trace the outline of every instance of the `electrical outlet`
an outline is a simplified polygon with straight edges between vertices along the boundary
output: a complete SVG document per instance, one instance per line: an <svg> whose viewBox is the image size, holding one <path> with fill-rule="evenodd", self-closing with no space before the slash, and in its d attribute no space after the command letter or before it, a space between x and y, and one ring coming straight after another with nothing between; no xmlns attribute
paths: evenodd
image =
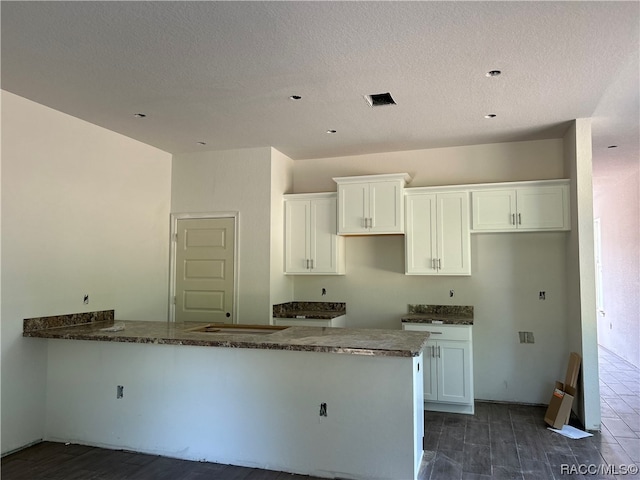
<svg viewBox="0 0 640 480"><path fill-rule="evenodd" d="M540 291L539 294L539 300L545 300L546 298L546 292L544 291Z"/></svg>
<svg viewBox="0 0 640 480"><path fill-rule="evenodd" d="M119 385L117 387L117 394L116 398L118 399L122 399L124 395L123 391L125 386Z"/></svg>
<svg viewBox="0 0 640 480"><path fill-rule="evenodd" d="M326 288L322 288L321 293L322 296L326 296L327 292Z"/></svg>
<svg viewBox="0 0 640 480"><path fill-rule="evenodd" d="M449 297L454 297L454 293L455 293L453 289L452 288L449 292Z"/></svg>
<svg viewBox="0 0 640 480"><path fill-rule="evenodd" d="M321 403L320 406L320 410L319 415L322 417L327 417L327 404L325 403Z"/></svg>
<svg viewBox="0 0 640 480"><path fill-rule="evenodd" d="M83 299L83 303L86 305L89 304L89 295L87 294L85 294Z"/></svg>

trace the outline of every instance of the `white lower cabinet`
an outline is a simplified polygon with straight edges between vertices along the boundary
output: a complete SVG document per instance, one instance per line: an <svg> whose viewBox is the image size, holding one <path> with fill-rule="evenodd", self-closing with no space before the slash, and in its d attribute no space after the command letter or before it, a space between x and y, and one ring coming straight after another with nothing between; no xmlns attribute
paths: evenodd
<svg viewBox="0 0 640 480"><path fill-rule="evenodd" d="M335 327L342 328L346 327L346 315L343 315L330 319L293 318L273 318L273 324L277 326L296 326L319 327Z"/></svg>
<svg viewBox="0 0 640 480"><path fill-rule="evenodd" d="M465 325L439 325L420 323L403 323L403 330L427 331L431 334L424 351L423 373L424 377L424 402L425 410L474 414L473 374L472 347L472 327Z"/></svg>

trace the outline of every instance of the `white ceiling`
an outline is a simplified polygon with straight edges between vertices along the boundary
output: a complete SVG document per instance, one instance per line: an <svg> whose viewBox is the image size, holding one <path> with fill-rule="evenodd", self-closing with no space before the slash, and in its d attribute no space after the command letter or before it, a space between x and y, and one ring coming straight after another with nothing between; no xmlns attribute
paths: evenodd
<svg viewBox="0 0 640 480"><path fill-rule="evenodd" d="M273 146L295 160L377 152L561 137L572 118L594 117L594 161L624 164L639 161L639 70L640 2L266 2L1 2L1 88L172 153L264 146ZM362 95L391 92L398 105L371 108ZM504 72L499 77L487 78L484 73L495 68ZM304 97L297 102L287 98L293 94ZM148 115L143 119L133 117L134 112ZM493 119L484 119L489 112L498 115Z"/></svg>

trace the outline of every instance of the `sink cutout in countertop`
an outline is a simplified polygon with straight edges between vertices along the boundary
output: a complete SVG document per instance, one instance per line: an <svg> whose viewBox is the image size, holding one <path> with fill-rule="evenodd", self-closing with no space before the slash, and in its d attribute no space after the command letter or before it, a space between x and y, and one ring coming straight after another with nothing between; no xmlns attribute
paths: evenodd
<svg viewBox="0 0 640 480"><path fill-rule="evenodd" d="M219 324L207 324L185 330L188 332L208 333L227 334L242 334L263 335L275 333L290 327L282 326L261 325Z"/></svg>

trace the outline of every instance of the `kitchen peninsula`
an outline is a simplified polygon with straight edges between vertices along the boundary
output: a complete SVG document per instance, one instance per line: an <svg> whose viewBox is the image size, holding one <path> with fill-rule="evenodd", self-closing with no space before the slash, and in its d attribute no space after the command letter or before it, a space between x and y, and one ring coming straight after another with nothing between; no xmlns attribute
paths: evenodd
<svg viewBox="0 0 640 480"><path fill-rule="evenodd" d="M136 321L114 321L112 311L25 320L23 336L45 338L48 343L48 364L46 440L60 441L145 452L174 457L294 472L329 478L378 479L416 479L422 456L423 421L422 388L422 352L429 334L403 331L310 327L291 327L266 333L209 333L192 331L192 325Z"/></svg>

